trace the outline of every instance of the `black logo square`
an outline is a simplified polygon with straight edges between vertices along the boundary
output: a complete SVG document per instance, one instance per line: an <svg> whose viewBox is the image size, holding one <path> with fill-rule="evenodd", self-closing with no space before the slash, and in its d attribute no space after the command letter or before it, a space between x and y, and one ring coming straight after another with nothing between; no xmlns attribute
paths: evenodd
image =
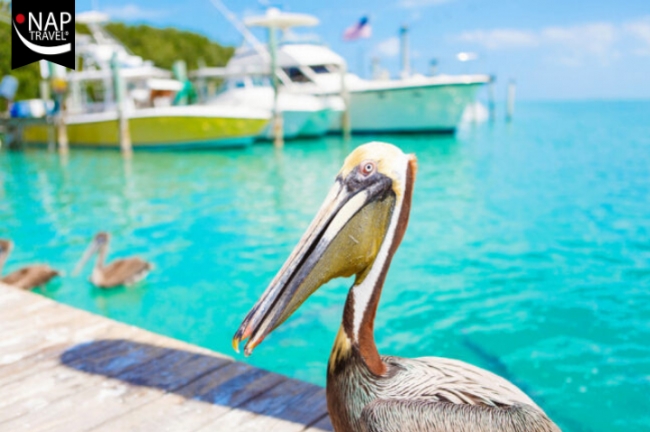
<svg viewBox="0 0 650 432"><path fill-rule="evenodd" d="M71 69L75 69L75 7L74 0L37 1L31 0L12 0L12 70L43 59Z"/></svg>

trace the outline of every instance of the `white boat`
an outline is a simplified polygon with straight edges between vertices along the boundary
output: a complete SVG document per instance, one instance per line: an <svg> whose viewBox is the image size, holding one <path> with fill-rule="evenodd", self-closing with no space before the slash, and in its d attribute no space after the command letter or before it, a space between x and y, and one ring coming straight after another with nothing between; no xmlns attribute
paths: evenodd
<svg viewBox="0 0 650 432"><path fill-rule="evenodd" d="M490 82L490 75L442 75L430 76L414 75L407 78L388 80L367 80L351 73L345 73L345 82L350 100L350 120L353 133L377 133L454 132L466 107L475 101L477 89ZM342 71L347 67L344 59L326 46L309 43L284 43L278 47L279 78L283 85L294 93L302 93L320 97L332 106L329 131L339 131L341 127L341 112L344 106L341 97ZM263 58L254 49L239 49L226 68L238 69L264 63Z"/></svg>
<svg viewBox="0 0 650 432"><path fill-rule="evenodd" d="M77 14L77 21L87 24L93 35L76 35L76 53L83 66L80 71L67 73L64 77L70 88L69 96L66 102L65 123L69 146L120 148L120 111L126 115L132 148L163 149L225 147L249 145L267 125L271 116L271 110L245 106L231 107L196 105L174 105L174 100L183 87L183 82L171 78L171 72L155 67L152 63L130 53L104 30L101 24L108 19L107 15L95 12ZM22 131L22 141L28 144L45 144L52 138L51 126L44 123L26 125ZM116 72L125 89L121 98L114 92Z"/></svg>
<svg viewBox="0 0 650 432"><path fill-rule="evenodd" d="M225 68L202 68L192 74L193 78L203 82L208 78L222 78L224 82L216 96L209 98L206 104L218 106L243 106L267 110L278 113L282 123L282 134L284 139L321 136L327 133L334 118L339 118L344 105L341 100L337 103L319 95L312 95L296 88L288 77L282 76L282 71L276 69L276 76L280 80L277 84L277 100L271 72L275 50L264 47L245 30L240 29L251 41L251 48L242 47L236 51L234 58ZM267 15L260 17L253 17L244 21L247 26L265 27L274 34L278 27L286 32L291 28L301 26L312 26L318 24L318 20L310 15L281 13L275 9L270 9ZM260 135L260 139L274 139L273 121L272 120ZM256 53L252 63L238 61L243 57L247 57L250 52Z"/></svg>
<svg viewBox="0 0 650 432"><path fill-rule="evenodd" d="M280 43L277 49L277 75L283 90L319 97L331 109L328 115L330 119L329 132L341 130L341 113L345 106L343 98L349 97L349 111L352 133L399 133L432 132L450 133L455 131L467 106L475 101L477 89L490 82L490 75L441 75L429 76L404 74L400 79L368 80L348 72L345 60L325 45L314 43ZM232 71L256 69L270 70L270 57L266 48L251 38L251 34L243 34L251 46L245 46L237 50L225 69ZM265 16L249 18L247 22L267 22L281 19L283 15L288 19L297 14L286 14L270 8ZM214 0L223 13L226 7ZM232 22L234 17L226 15Z"/></svg>
<svg viewBox="0 0 650 432"><path fill-rule="evenodd" d="M278 109L282 113L283 133L285 139L292 139L300 137L315 137L324 135L328 131L332 118L333 107L328 104L326 99L316 96L300 92L292 92L289 88L283 87L278 96ZM274 92L268 77L242 74L234 74L230 71L216 68L207 68L191 75L196 78L216 77L220 76L225 77L225 81L215 96L210 98L206 102L207 106L248 108L272 112L274 108ZM272 122L270 122L257 138L273 140Z"/></svg>

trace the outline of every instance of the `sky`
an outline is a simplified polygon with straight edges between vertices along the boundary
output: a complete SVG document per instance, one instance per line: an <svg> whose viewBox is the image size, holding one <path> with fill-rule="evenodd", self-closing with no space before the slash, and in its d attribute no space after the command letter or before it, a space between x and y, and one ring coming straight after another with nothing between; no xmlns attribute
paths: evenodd
<svg viewBox="0 0 650 432"><path fill-rule="evenodd" d="M316 35L331 48L345 57L352 71L366 77L370 77L371 58L378 57L381 65L395 77L400 69L399 43L398 34L400 26L407 25L409 29L412 70L425 74L429 72L432 59L436 60L438 73L488 73L496 76L499 94L505 92L505 83L516 80L518 98L531 100L600 99L650 99L650 0L503 0L497 1L475 0L339 0L319 1L297 0L222 0L239 18L263 13L269 5L287 11L313 14L320 19L320 26L296 30L305 37ZM109 13L114 20L130 23L144 23L159 27L170 26L198 32L222 44L239 46L243 40L234 28L208 0L76 0L76 11L81 12L95 8ZM348 43L342 40L343 31L364 16L368 16L372 26L372 38ZM461 51L477 54L476 60L461 63L456 57Z"/></svg>

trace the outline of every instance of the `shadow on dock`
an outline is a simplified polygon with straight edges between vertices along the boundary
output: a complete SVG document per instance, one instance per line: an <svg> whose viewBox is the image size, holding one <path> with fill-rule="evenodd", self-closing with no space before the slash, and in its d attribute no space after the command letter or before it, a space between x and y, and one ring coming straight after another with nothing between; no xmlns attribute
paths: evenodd
<svg viewBox="0 0 650 432"><path fill-rule="evenodd" d="M324 388L289 378L228 359L195 352L168 348L122 339L105 339L77 345L65 351L59 359L63 365L86 373L100 375L119 380L132 385L154 388L205 403L243 410L304 425L305 428L316 425L320 429L333 431L327 413Z"/></svg>

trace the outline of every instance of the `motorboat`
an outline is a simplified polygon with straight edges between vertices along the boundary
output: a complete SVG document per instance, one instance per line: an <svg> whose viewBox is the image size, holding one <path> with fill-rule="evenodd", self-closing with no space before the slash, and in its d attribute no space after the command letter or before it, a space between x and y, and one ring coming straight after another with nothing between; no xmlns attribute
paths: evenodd
<svg viewBox="0 0 650 432"><path fill-rule="evenodd" d="M303 137L320 137L329 131L331 122L340 115L342 108L342 102L338 107L328 103L327 99L302 92L292 92L290 87L283 86L278 95L278 110L282 113L283 131L283 139L293 139ZM235 74L227 70L220 71L215 68L206 68L195 72L191 75L196 78L204 77L225 77L224 81L217 94L207 99L206 105L216 107L252 108L257 110L274 111L274 91L269 77L249 74ZM273 136L272 124L270 123L258 134L258 139L271 140Z"/></svg>
<svg viewBox="0 0 650 432"><path fill-rule="evenodd" d="M290 88L292 93L316 96L333 107L330 117L329 132L336 132L341 130L341 113L344 107L343 96L348 92L351 129L352 133L404 133L427 132L452 133L459 124L465 108L474 102L479 89L490 82L490 75L445 75L425 76L417 74L399 78L382 80L364 79L355 74L348 72L345 60L325 45L310 43L281 43L278 48L278 76L284 87ZM255 49L239 49L226 68L239 69L265 63L263 58Z"/></svg>
<svg viewBox="0 0 650 432"><path fill-rule="evenodd" d="M120 116L126 116L132 148L165 149L224 147L249 145L267 125L271 116L271 110L248 106L228 107L216 105L176 105L178 97L184 86L180 80L172 78L172 74L131 53L105 30L102 24L109 19L106 15L98 12L78 13L76 21L86 24L91 31L90 35L76 35L77 71L65 72L63 77L69 89L65 104L64 120L69 146L105 147L120 148ZM47 144L52 138L52 126L45 123L33 123L25 126L22 131L22 141L27 144ZM123 94L116 94L116 75L119 75Z"/></svg>
<svg viewBox="0 0 650 432"><path fill-rule="evenodd" d="M293 85L292 81L277 68L277 53L275 42L269 41L269 45L265 47L246 30L238 27L251 43L236 50L234 57L225 68L213 67L200 69L192 73L192 77L200 84L211 78L218 78L224 81L216 95L207 99L207 105L221 106L252 107L258 109L272 110L281 123L282 138L286 139L321 136L328 132L333 121L340 116L344 106L343 101L307 93ZM245 27L266 27L271 39L275 40L275 31L280 28L285 33L296 27L317 25L319 20L309 15L289 13L282 13L272 7L266 15L259 17L252 17L244 21ZM275 138L274 122L272 121L258 138L271 140ZM256 53L252 63L240 60L249 56L250 52ZM274 66L275 74L271 73Z"/></svg>
<svg viewBox="0 0 650 432"><path fill-rule="evenodd" d="M348 71L346 60L323 43L292 41L286 39L277 43L276 68L275 73L281 85L280 95L284 93L311 95L320 99L325 106L330 106L328 132L336 132L342 129L342 112L348 107L352 133L411 133L424 132L453 133L457 127L467 106L475 102L478 89L491 82L491 76L482 74L446 75L426 76L405 71L396 79L365 79ZM265 70L271 73L269 45L263 45L241 27L219 0L212 0L245 37L245 44L237 50L225 68L226 73L250 70ZM248 18L244 23L282 22L283 17L289 23L294 15L270 8L265 15ZM241 85L248 88L248 84L226 82L227 87ZM287 34L289 25L280 28Z"/></svg>

